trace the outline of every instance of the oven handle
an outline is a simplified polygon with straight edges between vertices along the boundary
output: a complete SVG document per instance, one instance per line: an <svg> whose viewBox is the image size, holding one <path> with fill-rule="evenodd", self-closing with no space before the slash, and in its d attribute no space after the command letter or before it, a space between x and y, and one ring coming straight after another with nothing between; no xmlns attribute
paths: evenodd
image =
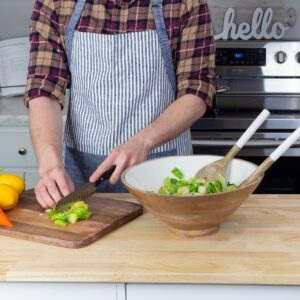
<svg viewBox="0 0 300 300"><path fill-rule="evenodd" d="M216 89L216 94L220 94L225 93L230 91L230 88L227 86L218 86Z"/></svg>
<svg viewBox="0 0 300 300"><path fill-rule="evenodd" d="M192 140L192 144L193 146L212 147L210 146L219 147L231 147L237 142L233 140L232 141L222 140ZM282 140L275 141L255 140L251 140L243 147L246 148L273 148L279 146L282 142ZM296 141L291 148L295 148L300 147L300 140Z"/></svg>

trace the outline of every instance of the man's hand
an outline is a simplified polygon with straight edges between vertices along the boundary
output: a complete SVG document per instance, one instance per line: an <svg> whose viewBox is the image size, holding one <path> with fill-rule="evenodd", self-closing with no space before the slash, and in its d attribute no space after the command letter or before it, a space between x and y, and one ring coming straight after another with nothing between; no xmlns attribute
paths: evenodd
<svg viewBox="0 0 300 300"><path fill-rule="evenodd" d="M54 208L61 198L66 196L73 191L75 188L73 183L69 176L63 167L56 167L47 171L42 174L38 183L35 188L35 192L37 200L43 208Z"/></svg>
<svg viewBox="0 0 300 300"><path fill-rule="evenodd" d="M35 189L36 196L39 203L45 208L54 207L61 198L74 190L74 185L64 169L62 161L61 148L62 133L63 123L60 104L52 99L43 96L32 99L29 103L29 119L30 131L38 162L40 179Z"/></svg>
<svg viewBox="0 0 300 300"><path fill-rule="evenodd" d="M90 182L96 182L104 172L108 170L112 165L116 165L116 168L109 181L111 184L115 184L120 180L122 172L127 168L131 166L135 165L146 160L149 148L143 140L138 138L132 138L126 143L120 145L114 149L112 151L109 155L104 161L104 162L100 164L94 173L90 176Z"/></svg>
<svg viewBox="0 0 300 300"><path fill-rule="evenodd" d="M176 100L152 123L140 131L127 142L117 147L111 152L107 158L96 170L90 177L90 182L96 182L104 172L108 170L113 165L117 166L110 179L110 183L113 184L120 180L122 172L129 167L145 161L149 150L154 148L176 137L185 130L191 127L191 125L205 113L206 109L206 105L203 100L196 96L187 94Z"/></svg>

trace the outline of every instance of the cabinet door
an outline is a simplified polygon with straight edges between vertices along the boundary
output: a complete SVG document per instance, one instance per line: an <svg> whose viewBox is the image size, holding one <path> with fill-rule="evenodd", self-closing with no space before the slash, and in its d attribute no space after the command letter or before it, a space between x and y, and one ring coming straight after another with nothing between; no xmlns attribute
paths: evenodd
<svg viewBox="0 0 300 300"><path fill-rule="evenodd" d="M164 300L168 299L177 300L208 300L206 299L215 300L254 300L267 300L265 299L280 300L284 299L293 300L300 300L300 286L269 286L247 285L207 285L185 284L128 284L126 287L127 300Z"/></svg>
<svg viewBox="0 0 300 300"><path fill-rule="evenodd" d="M19 176L25 180L25 190L34 188L37 183L39 179L39 177L37 169L29 169L31 168L26 169L12 168L5 168L3 173L7 173L14 174Z"/></svg>
<svg viewBox="0 0 300 300"><path fill-rule="evenodd" d="M89 299L98 300L117 300L116 293L116 284L94 283L12 283L0 282L0 291L1 299L24 300L32 300L36 299L49 300L70 300L68 299L77 300Z"/></svg>
<svg viewBox="0 0 300 300"><path fill-rule="evenodd" d="M25 179L25 175L24 171L16 169L7 168L6 167L2 173L0 173L1 174L14 174L21 177L21 178ZM2 168L1 166L0 164L0 168Z"/></svg>
<svg viewBox="0 0 300 300"><path fill-rule="evenodd" d="M39 180L39 177L37 169L36 171L26 171L25 173L25 177L24 175L25 179L26 189L30 189L34 188Z"/></svg>

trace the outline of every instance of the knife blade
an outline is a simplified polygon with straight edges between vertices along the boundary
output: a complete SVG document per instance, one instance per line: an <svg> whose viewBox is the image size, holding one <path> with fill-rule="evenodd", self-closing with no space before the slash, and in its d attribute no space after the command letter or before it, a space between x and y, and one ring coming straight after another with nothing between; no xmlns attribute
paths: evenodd
<svg viewBox="0 0 300 300"><path fill-rule="evenodd" d="M95 183L91 183L89 182L83 185L65 197L62 198L57 204L57 205L61 205L76 201L80 199L84 199L96 193L96 189L99 184L104 181L109 179L112 174L115 170L116 166L114 164L110 169L104 172L101 176Z"/></svg>

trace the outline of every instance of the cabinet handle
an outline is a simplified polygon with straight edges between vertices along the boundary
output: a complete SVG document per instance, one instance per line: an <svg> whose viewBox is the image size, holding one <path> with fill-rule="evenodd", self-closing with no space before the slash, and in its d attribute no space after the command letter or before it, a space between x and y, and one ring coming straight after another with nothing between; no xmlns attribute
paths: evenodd
<svg viewBox="0 0 300 300"><path fill-rule="evenodd" d="M25 148L20 148L18 151L19 154L22 155L26 155L27 151L27 149Z"/></svg>

